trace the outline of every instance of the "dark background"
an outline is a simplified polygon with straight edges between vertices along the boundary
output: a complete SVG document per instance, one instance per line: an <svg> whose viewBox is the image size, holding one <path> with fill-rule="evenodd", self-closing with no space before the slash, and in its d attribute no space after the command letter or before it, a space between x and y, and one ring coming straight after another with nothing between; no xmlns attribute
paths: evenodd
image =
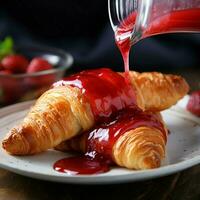
<svg viewBox="0 0 200 200"><path fill-rule="evenodd" d="M17 43L33 43L53 46L62 48L72 53L75 58L75 63L72 69L75 71L87 68L91 68L107 66L117 70L123 70L122 60L118 50L114 42L114 35L109 23L107 8L107 0L55 0L57 1L49 0L0 0L0 40L9 35L13 36ZM56 200L101 199L107 199L111 200L126 199L148 200L152 199L167 200L200 200L200 165L170 176L141 182L123 184L94 186L96 185L84 186L54 183L37 180L21 176L2 169L0 169L0 199L19 200L51 199ZM146 39L140 42L132 49L131 62L131 66L138 70L155 70L171 72L183 75L189 82L192 90L200 89L200 84L199 80L200 74L200 60L199 56L200 46L200 34L179 34L177 35L165 35Z"/></svg>
<svg viewBox="0 0 200 200"><path fill-rule="evenodd" d="M62 48L71 53L75 59L75 63L73 67L73 71L89 68L104 67L111 67L117 70L123 70L123 66L122 59L116 46L114 40L114 34L109 22L107 7L107 0L83 1L79 0L58 0L54 1L46 0L5 0L1 1L0 16L0 40L9 35L15 38L16 43L35 43ZM132 48L131 57L131 69L144 70L153 70L160 71L172 68L180 68L199 67L200 63L199 55L200 51L200 34L172 34L168 35L162 35L142 40Z"/></svg>

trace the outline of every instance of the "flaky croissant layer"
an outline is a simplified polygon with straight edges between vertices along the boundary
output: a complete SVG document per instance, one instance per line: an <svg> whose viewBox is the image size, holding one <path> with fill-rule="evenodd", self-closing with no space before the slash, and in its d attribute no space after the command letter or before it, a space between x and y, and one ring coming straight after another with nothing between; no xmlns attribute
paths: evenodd
<svg viewBox="0 0 200 200"><path fill-rule="evenodd" d="M50 148L53 148L62 142L71 138L93 127L95 123L94 116L92 112L90 103L86 95L78 87L74 87L67 85L51 89L44 93L37 101L23 121L16 127L11 130L2 143L3 148L9 153L17 155L26 155L33 154L44 151ZM144 73L140 74L135 72L130 72L130 75L133 89L135 89L136 93L137 102L140 107L146 110L158 111L169 107L176 102L188 92L188 86L184 79L178 76L168 75L163 75L159 73Z"/></svg>
<svg viewBox="0 0 200 200"><path fill-rule="evenodd" d="M145 169L151 169L160 167L161 163L165 156L165 142L161 132L158 130L147 127L141 127L134 130L128 132L121 137L116 143L113 149L113 156L115 161L117 165L131 169L136 169L140 170Z"/></svg>
<svg viewBox="0 0 200 200"><path fill-rule="evenodd" d="M161 73L155 72L146 72L142 73L134 72L130 72L129 74L131 78L131 82L134 88L135 88L137 103L140 108L146 111L150 111L159 112L168 108L177 103L178 99L179 100L188 93L189 89L189 87L187 83L182 77L174 75L168 74L166 75Z"/></svg>
<svg viewBox="0 0 200 200"><path fill-rule="evenodd" d="M129 117L120 121L120 117L117 121L112 121L109 126L98 126L98 128L85 133L81 135L66 141L57 146L55 150L64 151L76 151L84 153L87 155L95 154L95 157L103 157L112 161L119 166L125 167L131 169L135 169L139 170L156 168L160 166L162 161L165 156L165 147L168 133L164 123L160 114L158 113L154 113L148 114L148 122L146 115L142 114L133 113L133 117ZM126 129L130 126L131 129L127 131L119 133L124 129ZM138 123L138 116L141 120L141 123ZM113 137L117 137L116 139L113 140ZM118 138L118 133L120 137Z"/></svg>
<svg viewBox="0 0 200 200"><path fill-rule="evenodd" d="M87 129L91 128L94 123L94 119L91 111L90 106L81 93L77 88L69 87L60 87L51 89L43 94L37 101L30 111L21 124L11 130L8 136L3 140L2 145L5 150L12 154L19 155L24 155L33 154L44 151L50 148L54 147L63 141L68 139L74 136L80 132Z"/></svg>

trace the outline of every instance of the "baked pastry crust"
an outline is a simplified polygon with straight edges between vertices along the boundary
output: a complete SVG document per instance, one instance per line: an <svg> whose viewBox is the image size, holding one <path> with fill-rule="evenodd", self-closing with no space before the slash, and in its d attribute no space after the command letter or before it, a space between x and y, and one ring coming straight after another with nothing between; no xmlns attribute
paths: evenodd
<svg viewBox="0 0 200 200"><path fill-rule="evenodd" d="M159 113L153 113L152 116L156 117L159 122L163 125L163 131L157 128L148 126L140 126L134 129L129 130L123 134L117 139L112 148L112 154L111 156L113 161L119 166L125 167L131 169L135 169L139 170L156 168L160 167L162 161L165 156L165 149L167 138L168 132L163 120ZM86 152L88 148L88 137L91 141L91 135L84 134L79 136L78 136L62 143L56 147L56 150L67 152L72 151L76 151L89 154L91 152L95 152L95 149L91 149L90 145L90 152Z"/></svg>
<svg viewBox="0 0 200 200"><path fill-rule="evenodd" d="M166 109L177 103L178 99L179 100L189 92L189 86L185 80L180 76L168 74L164 74L156 72L146 72L142 73L134 72L133 71L129 73L131 82L134 88L135 88L136 96L137 103L140 108L146 111L151 111L158 112Z"/></svg>
<svg viewBox="0 0 200 200"><path fill-rule="evenodd" d="M28 155L38 153L55 147L62 142L71 138L93 127L95 123L94 117L92 112L90 104L87 99L87 96L84 95L79 88L68 86L60 86L49 90L42 95L37 101L23 121L18 126L13 128L2 142L2 146L8 153L16 155ZM189 87L182 77L173 75L165 75L156 72L150 73L144 73L130 72L131 81L132 85L136 92L137 105L144 110L153 111L159 111L168 108L174 104L188 92Z"/></svg>
<svg viewBox="0 0 200 200"><path fill-rule="evenodd" d="M78 134L82 131L86 130L92 127L94 123L94 118L89 104L85 98L80 91L80 90L74 87L66 86L68 87L59 87L51 89L44 93L37 101L28 114L24 119L21 124L11 130L7 137L3 140L2 145L5 150L10 153L16 155L26 155L38 153L46 150L50 148L54 147L63 141L69 139Z"/></svg>

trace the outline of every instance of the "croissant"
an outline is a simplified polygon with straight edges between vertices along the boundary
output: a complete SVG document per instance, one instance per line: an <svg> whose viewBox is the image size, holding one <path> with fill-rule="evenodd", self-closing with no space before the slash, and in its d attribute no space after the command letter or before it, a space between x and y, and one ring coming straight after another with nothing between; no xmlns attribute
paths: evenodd
<svg viewBox="0 0 200 200"><path fill-rule="evenodd" d="M163 121L159 113L136 113L123 117L118 117L117 121L112 122L107 126L98 126L97 128L85 133L70 140L63 142L55 148L58 150L65 151L76 151L83 152L87 155L92 155L92 159L102 156L105 158L109 158L115 163L120 166L125 167L131 169L135 169L139 170L144 169L150 169L159 167L161 164L161 162L165 155L165 147L167 139L167 130Z"/></svg>
<svg viewBox="0 0 200 200"><path fill-rule="evenodd" d="M168 75L164 75L157 73L147 73L141 74L133 72L130 72L130 74L132 85L126 84L125 79L119 74L107 69L100 69L98 70L90 70L82 72L79 74L69 77L66 81L57 83L56 85L41 96L21 123L17 126L13 128L2 142L2 146L8 153L16 155L26 155L38 153L54 147L62 142L71 138L93 127L96 122L110 116L118 110L126 108L127 106L135 104L135 100L139 106L147 110L159 110L170 106L175 103L188 92L188 86L184 79L178 76ZM130 87L135 90L135 94L133 95ZM90 87L90 93L87 93L87 87ZM84 88L83 83L87 86Z"/></svg>
<svg viewBox="0 0 200 200"><path fill-rule="evenodd" d="M80 132L88 129L92 127L94 123L94 118L88 102L87 102L79 89L65 86L66 87L59 87L51 89L46 92L38 99L36 103L31 109L28 114L24 119L22 123L12 129L11 130L7 137L3 140L2 145L5 150L10 153L16 155L26 155L33 154L44 151L57 145L61 142L70 138L74 136Z"/></svg>
<svg viewBox="0 0 200 200"><path fill-rule="evenodd" d="M161 73L155 72L145 72L141 73L135 72L131 72L129 73L131 82L135 89L137 102L138 106L144 110L158 112L166 109L177 103L178 100L188 93L189 89L189 87L187 83L184 79L179 76L168 74L166 75Z"/></svg>

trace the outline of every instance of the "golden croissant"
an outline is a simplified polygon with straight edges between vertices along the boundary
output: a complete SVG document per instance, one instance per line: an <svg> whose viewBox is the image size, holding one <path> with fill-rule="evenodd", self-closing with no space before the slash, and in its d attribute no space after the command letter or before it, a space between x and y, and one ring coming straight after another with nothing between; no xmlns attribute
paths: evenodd
<svg viewBox="0 0 200 200"><path fill-rule="evenodd" d="M93 127L96 121L92 107L87 95L79 86L65 85L60 85L49 90L40 97L24 119L18 126L13 128L2 142L3 148L8 152L15 155L26 155L38 153L46 150L55 147L62 142L71 138ZM142 73L130 72L132 87L135 91L136 99L138 106L145 110L159 111L169 107L174 104L188 92L188 86L184 79L179 76L169 75L165 75L158 73ZM112 76L106 77L106 81L110 83L112 82L111 77L116 76L117 78L117 73L112 72ZM92 86L93 82L88 83ZM122 98L114 98L118 100ZM109 88L105 88L106 91ZM100 109L102 105L99 105ZM118 76L122 76L118 74Z"/></svg>
<svg viewBox="0 0 200 200"><path fill-rule="evenodd" d="M165 148L167 137L167 130L163 121L159 113L139 113L135 112L132 116L130 115L126 119L125 123L120 124L119 118L118 121L111 122L111 126L99 127L62 143L56 147L57 150L66 151L76 151L86 153L84 154L97 157L100 156L108 157L117 165L131 169L150 169L159 167L161 164L161 162L165 155ZM119 125L121 129L130 127L131 129L124 132L113 143L109 144L109 139L112 142L113 136L119 134L120 129L118 129ZM138 123L137 118L141 121L139 125L136 124ZM108 151L111 155L104 154ZM154 126L151 125L154 121ZM155 126L156 122L157 126ZM109 151L110 147L111 151Z"/></svg>
<svg viewBox="0 0 200 200"><path fill-rule="evenodd" d="M138 106L144 110L149 111L153 111L158 112L166 109L177 103L178 99L179 100L188 93L189 89L189 87L187 83L182 77L176 75L157 73L159 72L145 72L141 73L135 72L130 72L130 77L131 82L135 89L137 102Z"/></svg>

